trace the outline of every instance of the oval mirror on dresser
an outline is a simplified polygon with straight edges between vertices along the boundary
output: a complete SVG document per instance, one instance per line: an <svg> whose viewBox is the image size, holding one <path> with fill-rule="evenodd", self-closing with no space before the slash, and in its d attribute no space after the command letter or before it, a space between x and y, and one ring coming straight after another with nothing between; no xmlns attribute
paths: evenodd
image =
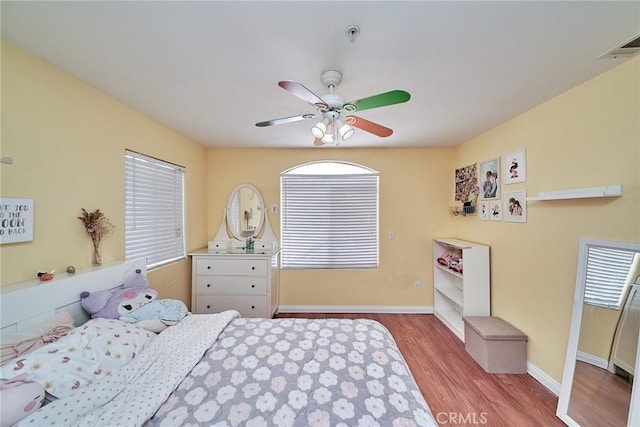
<svg viewBox="0 0 640 427"><path fill-rule="evenodd" d="M240 240L249 237L254 237L261 232L265 216L264 202L260 193L257 188L250 184L241 184L232 191L229 197L227 205L226 216L228 230L232 233L234 237Z"/></svg>
<svg viewBox="0 0 640 427"><path fill-rule="evenodd" d="M639 344L640 330L640 244L590 239L580 239L573 312L565 365L557 411L557 415L569 426L595 427L605 426L640 426L640 387L634 379L640 368Z"/></svg>

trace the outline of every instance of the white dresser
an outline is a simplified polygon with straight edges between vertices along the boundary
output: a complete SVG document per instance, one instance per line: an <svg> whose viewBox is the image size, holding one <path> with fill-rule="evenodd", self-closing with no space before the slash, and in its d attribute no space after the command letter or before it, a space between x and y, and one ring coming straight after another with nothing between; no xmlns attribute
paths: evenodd
<svg viewBox="0 0 640 427"><path fill-rule="evenodd" d="M219 312L232 309L236 310L244 317L255 317L272 318L276 311L278 306L279 282L279 251L274 253L261 253L247 254L236 249L232 250L212 250L205 248L193 252L189 254L192 258L192 312L198 314Z"/></svg>

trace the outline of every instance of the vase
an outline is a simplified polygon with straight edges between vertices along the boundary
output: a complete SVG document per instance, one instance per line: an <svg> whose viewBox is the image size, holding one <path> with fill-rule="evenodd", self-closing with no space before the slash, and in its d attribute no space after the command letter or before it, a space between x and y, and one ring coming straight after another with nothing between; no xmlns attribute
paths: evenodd
<svg viewBox="0 0 640 427"><path fill-rule="evenodd" d="M92 247L93 247L92 254L92 264L95 265L100 265L102 264L101 255L101 248L99 243L95 242L93 242Z"/></svg>

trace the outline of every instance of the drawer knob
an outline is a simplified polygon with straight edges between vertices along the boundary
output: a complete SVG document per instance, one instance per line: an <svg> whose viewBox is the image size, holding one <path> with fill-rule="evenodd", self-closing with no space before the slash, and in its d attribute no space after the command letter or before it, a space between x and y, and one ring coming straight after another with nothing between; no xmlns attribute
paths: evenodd
<svg viewBox="0 0 640 427"><path fill-rule="evenodd" d="M255 309L255 306L251 306L252 309Z"/></svg>
<svg viewBox="0 0 640 427"><path fill-rule="evenodd" d="M211 287L211 284L207 284L207 287Z"/></svg>
<svg viewBox="0 0 640 427"><path fill-rule="evenodd" d="M255 284L252 284L251 287L254 288L255 288Z"/></svg>
<svg viewBox="0 0 640 427"><path fill-rule="evenodd" d="M211 269L211 266L207 266L207 269Z"/></svg>
<svg viewBox="0 0 640 427"><path fill-rule="evenodd" d="M255 266L252 266L252 270L255 270Z"/></svg>
<svg viewBox="0 0 640 427"><path fill-rule="evenodd" d="M208 308L206 309L210 309L210 305L205 306Z"/></svg>

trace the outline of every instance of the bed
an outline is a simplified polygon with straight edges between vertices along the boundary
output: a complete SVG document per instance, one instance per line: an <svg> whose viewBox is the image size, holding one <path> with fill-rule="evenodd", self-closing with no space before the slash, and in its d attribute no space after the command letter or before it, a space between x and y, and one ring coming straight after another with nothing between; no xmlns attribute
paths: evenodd
<svg viewBox="0 0 640 427"><path fill-rule="evenodd" d="M242 318L235 310L209 315L189 315L178 324L152 336L136 356L121 366L82 385L70 390L21 421L20 426L65 425L112 426L181 426L198 425L215 426L433 426L437 424L392 336L381 323L365 319L274 319ZM27 295L30 288L44 285L35 284L2 294L2 332L20 329L22 324L33 324L33 318L53 317L63 309L79 315L78 326L71 335L85 327L83 338L96 322L85 322L81 310L74 310L81 289L71 289L66 301L56 300L51 307L41 307L24 315L5 316L4 309ZM49 290L82 287L89 282L97 288L107 289L122 281L123 275L141 264L122 263L76 276L48 284ZM141 332L128 325L129 333L116 333L119 337ZM37 292L42 300L44 287ZM103 318L99 326L105 328Z"/></svg>

